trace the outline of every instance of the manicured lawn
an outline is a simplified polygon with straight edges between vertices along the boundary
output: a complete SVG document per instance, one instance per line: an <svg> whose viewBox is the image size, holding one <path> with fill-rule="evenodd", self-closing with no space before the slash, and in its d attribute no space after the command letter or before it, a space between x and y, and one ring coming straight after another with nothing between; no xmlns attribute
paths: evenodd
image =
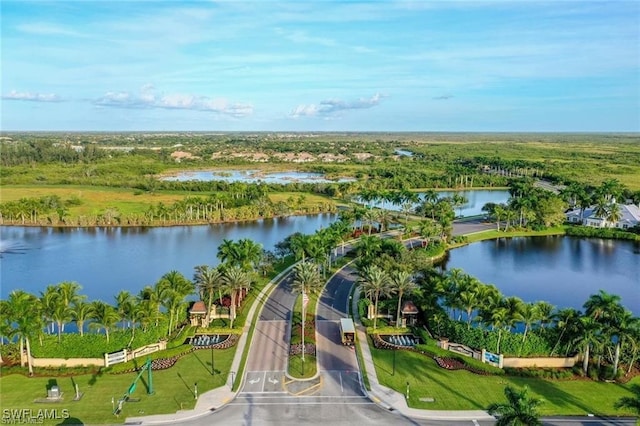
<svg viewBox="0 0 640 426"><path fill-rule="evenodd" d="M195 406L194 385L197 381L199 394L223 385L229 372L236 346L225 350L215 350L214 357L215 375L211 376L211 353L207 350L196 351L182 358L170 369L153 372L154 395L147 395L146 372L132 397L140 398L140 402L131 402L123 404L123 411L117 419L112 413L112 396L116 402L127 390L137 375L133 373L115 374L86 375L71 377L38 377L30 378L17 374L6 375L0 378L2 409L68 409L70 416L86 424L121 423L126 417L167 413L172 413L181 409L191 409ZM47 386L55 381L64 395L64 401L56 404L33 403L34 399L46 397ZM74 402L74 380L84 395L80 401Z"/></svg>
<svg viewBox="0 0 640 426"><path fill-rule="evenodd" d="M629 388L632 383L640 383L640 377L625 385L584 380L558 381L502 376L481 376L463 370L451 371L440 368L432 359L417 353L406 351L397 351L395 375L393 375L393 350L378 350L370 346L379 382L404 394L409 383L410 392L409 405L415 408L440 410L445 409L461 410L484 409L491 403L504 400L503 390L506 385L518 387L529 386L531 395L545 400L540 409L542 415L584 415L588 413L603 415L633 415L628 411L614 409L614 404L620 397L633 395ZM420 398L434 398L435 402L422 402Z"/></svg>

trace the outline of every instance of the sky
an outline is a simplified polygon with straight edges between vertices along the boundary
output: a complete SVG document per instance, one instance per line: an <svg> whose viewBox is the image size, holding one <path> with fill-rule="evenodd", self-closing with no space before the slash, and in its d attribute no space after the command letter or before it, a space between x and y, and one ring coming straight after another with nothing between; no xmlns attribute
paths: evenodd
<svg viewBox="0 0 640 426"><path fill-rule="evenodd" d="M483 2L439 1L190 1L1 0L0 128L4 131L362 131L640 132L640 1L555 0L551 2L511 0Z"/></svg>

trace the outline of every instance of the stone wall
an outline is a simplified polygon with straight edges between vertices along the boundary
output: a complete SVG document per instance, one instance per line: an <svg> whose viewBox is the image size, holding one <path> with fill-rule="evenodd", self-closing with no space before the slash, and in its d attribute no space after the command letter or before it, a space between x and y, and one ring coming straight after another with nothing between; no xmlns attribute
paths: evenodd
<svg viewBox="0 0 640 426"><path fill-rule="evenodd" d="M541 368L572 368L579 360L578 354L577 356L566 358L552 358L548 357L530 358L504 358L503 363L503 367L520 368L534 367Z"/></svg>

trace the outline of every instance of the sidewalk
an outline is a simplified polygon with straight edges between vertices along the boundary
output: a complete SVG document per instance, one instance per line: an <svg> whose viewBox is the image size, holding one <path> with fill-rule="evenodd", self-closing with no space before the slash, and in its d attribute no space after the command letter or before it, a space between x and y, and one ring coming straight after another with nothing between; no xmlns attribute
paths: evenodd
<svg viewBox="0 0 640 426"><path fill-rule="evenodd" d="M409 408L404 395L379 383L369 346L366 333L366 329L361 322L358 313L358 301L360 298L360 293L356 291L352 300L352 309L356 331L362 354L364 365L359 367L366 371L371 390L364 390L369 394L370 399L382 407L388 410L392 409L408 417L416 419L441 420L493 420L495 419L486 412L481 410L469 410L465 411L457 410L428 410Z"/></svg>

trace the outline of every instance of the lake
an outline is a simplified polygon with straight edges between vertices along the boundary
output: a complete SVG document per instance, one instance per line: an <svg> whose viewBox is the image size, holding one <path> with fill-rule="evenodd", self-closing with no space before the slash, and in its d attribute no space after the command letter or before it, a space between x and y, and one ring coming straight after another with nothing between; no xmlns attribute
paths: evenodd
<svg viewBox="0 0 640 426"><path fill-rule="evenodd" d="M490 202L498 204L507 202L510 196L508 190L475 189L477 190L455 191L438 191L439 198L451 197L454 193L464 196L468 201L460 208L455 209L455 215L464 217L475 216L483 214L482 208L485 204ZM372 204L373 206L386 208L393 211L400 211L402 207L388 203L377 202ZM423 199L425 193L419 193L420 199Z"/></svg>
<svg viewBox="0 0 640 426"><path fill-rule="evenodd" d="M166 271L177 270L191 280L195 266L203 264L218 265L217 248L223 239L249 238L262 244L265 249L273 249L275 244L294 232L310 234L330 224L337 216L326 214L229 224L154 228L63 228L0 227L0 260L1 276L0 297L6 299L10 291L20 288L38 295L47 285L67 281L78 281L89 298L113 302L114 295L124 288L135 294L145 285L154 284ZM493 283L507 296L516 295L527 301L546 300L559 307L580 308L590 295L602 289L621 296L623 303L636 314L640 315L640 244L626 241L583 239L556 236L503 239L474 243L451 251L445 260L446 268L461 268L486 283Z"/></svg>
<svg viewBox="0 0 640 426"><path fill-rule="evenodd" d="M591 294L597 293L599 289L621 296L623 305L632 311L636 316L640 315L640 244L635 242L598 239L585 239L557 236L533 237L505 238L475 243L450 251L443 264L447 269L460 268L484 282L494 284L507 296L517 296L528 302L545 300L559 307L572 307L582 310L582 305Z"/></svg>
<svg viewBox="0 0 640 426"><path fill-rule="evenodd" d="M249 238L263 245L263 249L272 250L276 244L295 232L310 234L330 224L337 216L333 214L316 215L269 219L252 222L196 226L185 226L154 228L64 228L0 227L1 254L0 261L2 284L0 288L0 297L6 299L12 290L20 288L37 295L49 284L54 284L64 281L76 281L84 287L82 293L94 299L112 302L115 294L125 289L135 294L146 285L153 284L166 272L177 270L191 280L195 265L218 265L217 248L224 238L234 240Z"/></svg>
<svg viewBox="0 0 640 426"><path fill-rule="evenodd" d="M325 178L323 174L319 173L292 171L278 172L267 172L256 170L230 170L228 171L204 170L202 171L191 171L179 172L174 175L162 177L161 180L170 181L214 181L237 182L254 183L258 182L282 184L297 183L316 183L347 182L353 181L356 179L348 178L343 178L332 180Z"/></svg>

